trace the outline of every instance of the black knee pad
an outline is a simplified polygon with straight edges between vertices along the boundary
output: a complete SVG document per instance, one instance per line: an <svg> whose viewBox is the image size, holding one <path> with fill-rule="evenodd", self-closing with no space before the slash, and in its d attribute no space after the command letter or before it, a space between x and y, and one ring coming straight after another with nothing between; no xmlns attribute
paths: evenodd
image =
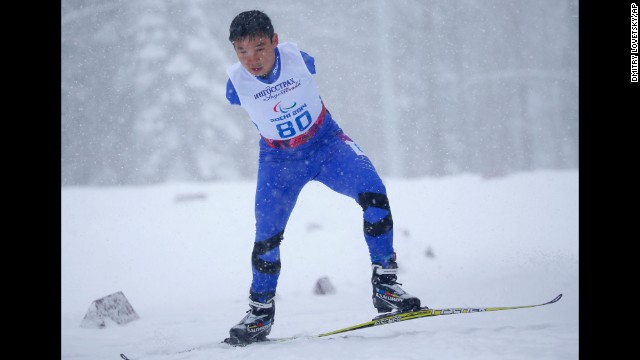
<svg viewBox="0 0 640 360"><path fill-rule="evenodd" d="M376 237L386 233L393 229L393 221L387 196L384 194L368 192L358 194L358 202L364 212L370 207L374 207L386 210L388 211L388 215L384 218L377 222L371 223L365 220L363 230L366 235Z"/></svg>
<svg viewBox="0 0 640 360"><path fill-rule="evenodd" d="M281 263L280 259L274 262L270 262L262 259L261 260L259 256L264 254L278 247L282 241L284 232L281 232L266 240L259 242L254 242L254 248L252 254L252 264L255 269L263 273L268 274L279 274L281 267Z"/></svg>

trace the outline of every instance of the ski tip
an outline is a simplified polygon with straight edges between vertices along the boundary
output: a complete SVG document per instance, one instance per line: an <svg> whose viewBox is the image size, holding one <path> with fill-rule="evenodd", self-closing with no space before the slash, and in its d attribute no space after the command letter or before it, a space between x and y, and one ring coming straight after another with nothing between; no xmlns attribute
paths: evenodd
<svg viewBox="0 0 640 360"><path fill-rule="evenodd" d="M548 304L554 303L558 301L562 298L563 294L560 294L557 296L552 300L547 303Z"/></svg>
<svg viewBox="0 0 640 360"><path fill-rule="evenodd" d="M128 357L121 353L120 355L122 359L126 360L130 360Z"/></svg>

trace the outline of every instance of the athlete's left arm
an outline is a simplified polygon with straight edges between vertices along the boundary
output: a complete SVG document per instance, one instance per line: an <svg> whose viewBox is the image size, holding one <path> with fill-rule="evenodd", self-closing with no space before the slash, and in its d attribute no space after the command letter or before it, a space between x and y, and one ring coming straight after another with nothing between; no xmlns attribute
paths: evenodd
<svg viewBox="0 0 640 360"><path fill-rule="evenodd" d="M316 74L314 58L305 52L304 51L300 51L300 52L307 67L311 74Z"/></svg>

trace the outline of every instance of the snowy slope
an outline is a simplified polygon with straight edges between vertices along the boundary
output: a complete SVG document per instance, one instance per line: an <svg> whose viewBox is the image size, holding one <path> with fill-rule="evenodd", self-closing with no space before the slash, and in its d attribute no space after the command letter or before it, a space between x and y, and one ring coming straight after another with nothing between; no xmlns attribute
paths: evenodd
<svg viewBox="0 0 640 360"><path fill-rule="evenodd" d="M545 307L476 314L434 317L361 330L327 338L234 348L217 344L245 314L250 280L250 257L253 239L253 182L190 184L178 183L144 187L62 189L61 300L61 359L116 360L121 352L135 359L387 359L392 352L395 359L578 359L578 171L541 171L491 179L468 175L438 179L386 180L395 226L395 245L401 270L398 278L406 290L420 297L424 305L434 308L470 306L507 306L543 303L563 292L560 302ZM352 200L332 192L319 183L310 183L303 191L290 220L281 249L283 266L276 301L276 320L271 336L282 337L322 333L369 320L376 314L371 304L370 265L362 231L361 208ZM113 325L103 329L80 328L80 323L93 300L122 290L141 318L124 326ZM313 285L320 276L329 276L337 293L323 296L313 294ZM214 344L208 349L179 354L172 353L205 343Z"/></svg>

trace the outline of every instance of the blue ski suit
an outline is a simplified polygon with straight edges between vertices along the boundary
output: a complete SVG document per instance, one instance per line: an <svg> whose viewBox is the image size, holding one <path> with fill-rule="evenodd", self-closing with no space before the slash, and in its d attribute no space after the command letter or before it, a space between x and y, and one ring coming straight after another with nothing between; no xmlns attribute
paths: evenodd
<svg viewBox="0 0 640 360"><path fill-rule="evenodd" d="M255 242L251 260L253 277L250 289L250 296L253 301L265 302L275 295L281 267L280 246L288 220L296 203L298 196L305 185L312 180L319 181L335 191L354 199L363 209L363 230L372 263L379 263L386 267L389 261L395 258L393 246L393 222L384 184L369 159L351 139L344 133L323 105L323 112L314 132L309 131L304 142L291 146L276 146L263 136L259 143L260 148L255 203L255 217L256 221ZM266 84L272 84L278 81L282 67L287 63L281 61L280 51L276 48L276 64L272 73L267 78L255 77ZM227 83L227 98L232 105L242 105L233 82L229 79ZM303 52L299 51L310 74L315 74L314 58Z"/></svg>

